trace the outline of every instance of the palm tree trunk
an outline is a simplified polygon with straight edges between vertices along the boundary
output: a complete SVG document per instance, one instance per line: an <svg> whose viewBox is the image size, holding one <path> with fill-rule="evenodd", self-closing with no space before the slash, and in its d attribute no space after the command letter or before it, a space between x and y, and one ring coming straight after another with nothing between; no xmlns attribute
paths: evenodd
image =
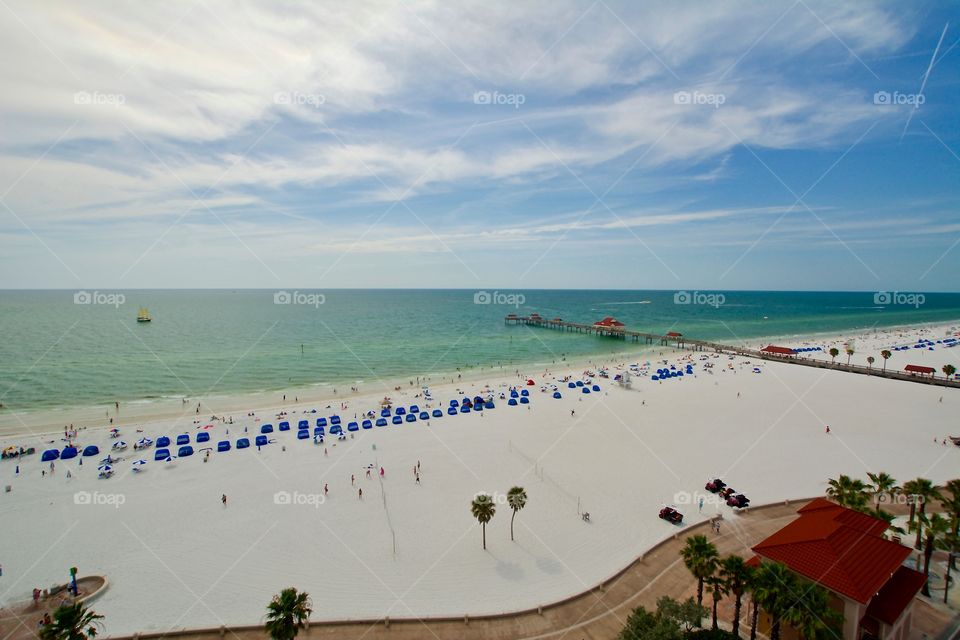
<svg viewBox="0 0 960 640"><path fill-rule="evenodd" d="M781 623L779 618L774 618L771 627L770 640L780 640L780 629Z"/></svg>
<svg viewBox="0 0 960 640"><path fill-rule="evenodd" d="M718 617L717 619L718 610L719 594L715 591L714 591L712 607L712 630L718 630Z"/></svg>
<svg viewBox="0 0 960 640"><path fill-rule="evenodd" d="M756 601L752 601L753 609L751 619L751 625L750 640L756 640L757 634L757 628L759 611L759 607Z"/></svg>
<svg viewBox="0 0 960 640"><path fill-rule="evenodd" d="M515 540L514 539L514 519L516 514L516 510L514 510L511 515L510 532L511 541Z"/></svg>
<svg viewBox="0 0 960 640"><path fill-rule="evenodd" d="M925 597L930 597L929 584L929 570L930 562L933 552L934 540L935 536L928 531L924 553L924 567L923 572L926 579L921 592Z"/></svg>
<svg viewBox="0 0 960 640"><path fill-rule="evenodd" d="M698 581L697 596L697 602L698 606L702 606L704 579L699 577Z"/></svg>
<svg viewBox="0 0 960 640"><path fill-rule="evenodd" d="M486 523L482 524L482 533L483 547L484 551L486 549L485 536L485 524Z"/></svg>
<svg viewBox="0 0 960 640"><path fill-rule="evenodd" d="M922 524L925 513L925 502L920 502L919 516L917 520L917 530L914 548L917 549L921 549L922 547L921 541L922 533Z"/></svg>
<svg viewBox="0 0 960 640"><path fill-rule="evenodd" d="M737 594L735 598L735 604L734 619L732 625L732 631L735 636L739 637L739 631L740 619L742 604L742 595Z"/></svg>

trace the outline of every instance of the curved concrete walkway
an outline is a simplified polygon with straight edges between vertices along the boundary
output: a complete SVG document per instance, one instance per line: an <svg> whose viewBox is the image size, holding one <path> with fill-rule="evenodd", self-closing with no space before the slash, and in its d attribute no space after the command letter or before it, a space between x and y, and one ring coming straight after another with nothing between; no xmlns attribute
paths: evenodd
<svg viewBox="0 0 960 640"><path fill-rule="evenodd" d="M641 605L652 610L658 598L667 595L680 599L695 595L696 584L680 558L679 552L688 536L701 532L711 538L722 555L734 553L749 557L751 547L796 517L796 512L806 500L754 508L746 513L736 514L721 521L721 534L713 533L707 523L679 529L676 537L660 544L600 586L558 603L536 610L470 619L435 618L326 622L315 622L297 638L335 638L339 640L415 640L428 639L443 640L584 639L607 640L616 636L633 608ZM228 640L262 640L265 636L262 626L188 630L164 633L141 634L139 638L177 638L189 640L213 640L222 636ZM322 608L315 613L323 616Z"/></svg>

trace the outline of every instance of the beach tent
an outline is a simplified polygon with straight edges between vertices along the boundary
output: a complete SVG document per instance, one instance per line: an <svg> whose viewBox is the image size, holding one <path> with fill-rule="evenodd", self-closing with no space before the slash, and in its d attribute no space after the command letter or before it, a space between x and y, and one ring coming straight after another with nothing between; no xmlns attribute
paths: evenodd
<svg viewBox="0 0 960 640"><path fill-rule="evenodd" d="M372 421L368 419L366 419L362 421L361 426L363 429L372 429L373 425Z"/></svg>
<svg viewBox="0 0 960 640"><path fill-rule="evenodd" d="M573 382L568 382L568 388L574 389L577 385Z"/></svg>
<svg viewBox="0 0 960 640"><path fill-rule="evenodd" d="M154 459L157 461L165 460L170 457L170 453L168 449L164 448L159 448L155 450L155 455Z"/></svg>
<svg viewBox="0 0 960 640"><path fill-rule="evenodd" d="M510 397L513 398L517 398L519 397L519 393L514 389L511 389L510 393Z"/></svg>
<svg viewBox="0 0 960 640"><path fill-rule="evenodd" d="M62 450L60 455L61 459L71 459L77 457L78 453L78 449L76 447L68 446Z"/></svg>
<svg viewBox="0 0 960 640"><path fill-rule="evenodd" d="M206 442L210 441L210 434L207 432L199 432L196 437L196 442L199 443Z"/></svg>
<svg viewBox="0 0 960 640"><path fill-rule="evenodd" d="M281 431L285 431L290 429L290 425L288 421L281 421L278 426L279 430Z"/></svg>
<svg viewBox="0 0 960 640"><path fill-rule="evenodd" d="M339 424L335 424L330 427L330 431L331 435L342 435L343 431L342 432L342 428Z"/></svg>
<svg viewBox="0 0 960 640"><path fill-rule="evenodd" d="M486 402L483 405L485 409L494 409L495 407L493 400L490 400Z"/></svg>
<svg viewBox="0 0 960 640"><path fill-rule="evenodd" d="M415 404L410 406L409 411L411 413L419 413L420 409L418 405Z"/></svg>
<svg viewBox="0 0 960 640"><path fill-rule="evenodd" d="M156 445L158 448L163 447L170 447L170 438L166 436L162 436L157 439Z"/></svg>
<svg viewBox="0 0 960 640"><path fill-rule="evenodd" d="M403 407L398 407L395 412L395 414L399 416L401 415L405 415L407 410Z"/></svg>
<svg viewBox="0 0 960 640"><path fill-rule="evenodd" d="M529 404L529 398L524 396L525 397L521 397L519 401L521 405L522 404Z"/></svg>
<svg viewBox="0 0 960 640"><path fill-rule="evenodd" d="M57 449L50 449L46 450L42 453L41 460L42 462L46 462L55 460L59 459L60 455L60 451Z"/></svg>
<svg viewBox="0 0 960 640"><path fill-rule="evenodd" d="M562 397L561 393L558 391L557 391L553 393L553 398L556 399L561 399Z"/></svg>
<svg viewBox="0 0 960 640"><path fill-rule="evenodd" d="M449 406L452 407L457 407L459 404L458 400L454 399L453 399L449 401Z"/></svg>
<svg viewBox="0 0 960 640"><path fill-rule="evenodd" d="M584 386L584 382L580 380L577 380L575 384L576 384L577 387L582 387Z"/></svg>
<svg viewBox="0 0 960 640"><path fill-rule="evenodd" d="M592 387L592 391L597 392L598 392L601 390L599 386L600 385L593 385Z"/></svg>
<svg viewBox="0 0 960 640"><path fill-rule="evenodd" d="M444 412L440 409L434 409L432 412L432 417L435 418L442 418Z"/></svg>
<svg viewBox="0 0 960 640"><path fill-rule="evenodd" d="M520 393L521 396L529 396L529 391L525 389L522 389Z"/></svg>
<svg viewBox="0 0 960 640"><path fill-rule="evenodd" d="M328 423L326 418L320 417L322 418L318 418L316 422L316 426L321 427L326 427Z"/></svg>
<svg viewBox="0 0 960 640"><path fill-rule="evenodd" d="M263 435L258 435L255 439L255 445L258 447L266 446L269 442L267 436Z"/></svg>
<svg viewBox="0 0 960 640"><path fill-rule="evenodd" d="M430 415L428 412L424 411L419 413L419 419L422 420L428 420L430 419Z"/></svg>
<svg viewBox="0 0 960 640"><path fill-rule="evenodd" d="M508 405L511 406L517 406L518 403L516 398L511 397L508 401Z"/></svg>
<svg viewBox="0 0 960 640"><path fill-rule="evenodd" d="M309 439L310 437L309 431L306 429L302 429L304 430L298 430L297 435L297 439L303 440L304 439Z"/></svg>
<svg viewBox="0 0 960 640"><path fill-rule="evenodd" d="M241 438L237 440L236 447L238 449L242 449L247 448L251 445L248 438Z"/></svg>
<svg viewBox="0 0 960 640"><path fill-rule="evenodd" d="M471 406L466 404L462 404L464 405L461 405L460 413L467 413L471 412Z"/></svg>
<svg viewBox="0 0 960 640"><path fill-rule="evenodd" d="M587 394L591 393L591 391L589 387L584 386L581 390L583 394Z"/></svg>
<svg viewBox="0 0 960 640"><path fill-rule="evenodd" d="M261 425L260 432L262 434L273 433L273 428L272 424L265 424ZM304 420L305 421L301 421L301 428L308 428L309 424L308 421Z"/></svg>
<svg viewBox="0 0 960 640"><path fill-rule="evenodd" d="M359 426L357 422L356 421L352 421L348 423L347 430L353 432L353 431L357 431L359 430Z"/></svg>
<svg viewBox="0 0 960 640"><path fill-rule="evenodd" d="M450 406L447 411L448 415L457 415L458 412L455 406Z"/></svg>
<svg viewBox="0 0 960 640"><path fill-rule="evenodd" d="M176 443L178 445L185 445L190 443L190 439L188 434L182 434L177 436Z"/></svg>
<svg viewBox="0 0 960 640"><path fill-rule="evenodd" d="M309 428L309 421L307 420L300 420L298 423L298 429ZM267 432L262 432L265 433Z"/></svg>
<svg viewBox="0 0 960 640"><path fill-rule="evenodd" d="M392 419L392 423L396 425L400 425L403 423L403 419L401 415L394 415Z"/></svg>
<svg viewBox="0 0 960 640"><path fill-rule="evenodd" d="M386 418L385 417L381 417L376 420L375 426L380 427L387 426L388 422Z"/></svg>
<svg viewBox="0 0 960 640"><path fill-rule="evenodd" d="M341 420L340 416L336 415L334 415L330 417L330 424L333 425L339 425L341 424Z"/></svg>
<svg viewBox="0 0 960 640"><path fill-rule="evenodd" d="M382 408L380 412L380 416L384 418L389 417L390 415L390 409L388 408Z"/></svg>
<svg viewBox="0 0 960 640"><path fill-rule="evenodd" d="M319 426L314 428L314 436L321 436L321 437L325 435L325 430L323 427Z"/></svg>
<svg viewBox="0 0 960 640"><path fill-rule="evenodd" d="M218 452L225 452L231 450L231 443L227 440L218 442L217 448Z"/></svg>
<svg viewBox="0 0 960 640"><path fill-rule="evenodd" d="M413 422L417 421L417 417L416 414L410 413L408 415L407 413L406 418L405 417L406 422Z"/></svg>
<svg viewBox="0 0 960 640"><path fill-rule="evenodd" d="M178 457L187 457L192 456L194 452L193 448L189 445L185 445L180 447L178 451Z"/></svg>

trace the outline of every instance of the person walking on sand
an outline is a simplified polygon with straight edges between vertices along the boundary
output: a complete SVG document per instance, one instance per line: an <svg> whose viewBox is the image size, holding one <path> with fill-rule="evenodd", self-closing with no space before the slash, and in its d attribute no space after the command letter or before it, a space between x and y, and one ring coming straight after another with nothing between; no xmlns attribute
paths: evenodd
<svg viewBox="0 0 960 640"><path fill-rule="evenodd" d="M380 477L383 478L385 473L384 469L381 465L380 469L379 474L380 472Z"/></svg>
<svg viewBox="0 0 960 640"><path fill-rule="evenodd" d="M366 478L369 479L370 479L371 475L370 469L368 467L366 470Z"/></svg>
<svg viewBox="0 0 960 640"><path fill-rule="evenodd" d="M828 424L825 428L825 432L826 434L830 434L830 428Z"/></svg>
<svg viewBox="0 0 960 640"><path fill-rule="evenodd" d="M415 473L415 483L418 485L420 485L420 476L418 472L416 475Z"/></svg>
<svg viewBox="0 0 960 640"><path fill-rule="evenodd" d="M227 504L227 498L226 494L222 494L221 499L222 505L225 507Z"/></svg>
<svg viewBox="0 0 960 640"><path fill-rule="evenodd" d="M355 484L355 477L352 473L351 475L351 485L354 486Z"/></svg>
<svg viewBox="0 0 960 640"><path fill-rule="evenodd" d="M358 499L362 500L363 496L362 488L359 488L358 493Z"/></svg>
<svg viewBox="0 0 960 640"><path fill-rule="evenodd" d="M326 482L324 485L324 494L325 498L327 496L329 492L328 485Z"/></svg>

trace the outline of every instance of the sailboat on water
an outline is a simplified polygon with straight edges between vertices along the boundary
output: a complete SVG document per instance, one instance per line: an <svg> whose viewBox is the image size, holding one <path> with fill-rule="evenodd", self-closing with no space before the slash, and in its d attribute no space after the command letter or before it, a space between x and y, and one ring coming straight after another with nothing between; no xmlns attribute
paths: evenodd
<svg viewBox="0 0 960 640"><path fill-rule="evenodd" d="M149 323L152 319L147 308L141 307L138 314L137 321L139 323Z"/></svg>

